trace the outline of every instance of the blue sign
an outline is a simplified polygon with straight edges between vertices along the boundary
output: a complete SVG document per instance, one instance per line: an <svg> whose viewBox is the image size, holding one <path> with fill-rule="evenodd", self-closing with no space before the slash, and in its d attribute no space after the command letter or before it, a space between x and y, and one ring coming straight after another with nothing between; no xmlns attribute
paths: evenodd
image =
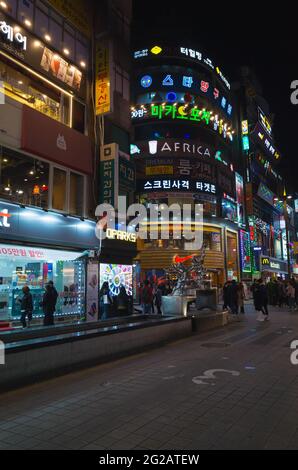
<svg viewBox="0 0 298 470"><path fill-rule="evenodd" d="M191 76L183 76L182 85L185 87L191 88L193 83L193 77Z"/></svg>
<svg viewBox="0 0 298 470"><path fill-rule="evenodd" d="M141 85L143 88L147 88L151 86L152 82L152 77L148 75L146 75L141 78Z"/></svg>
<svg viewBox="0 0 298 470"><path fill-rule="evenodd" d="M176 93L172 92L168 92L170 93L167 93L166 98L168 102L174 102L177 100L177 96Z"/></svg>
<svg viewBox="0 0 298 470"><path fill-rule="evenodd" d="M163 86L173 86L174 83L172 78L171 75L166 75L166 76L162 83Z"/></svg>
<svg viewBox="0 0 298 470"><path fill-rule="evenodd" d="M248 136L243 136L242 138L243 150L245 151L249 150L250 146L249 144L249 140Z"/></svg>
<svg viewBox="0 0 298 470"><path fill-rule="evenodd" d="M1 200L0 205L1 218L0 223L0 238L18 241L20 242L24 241L37 244L44 243L55 246L89 249L94 249L99 245L99 241L96 237L95 232L95 222L90 220L81 220L77 218L69 216L65 217L64 215L31 207L24 207Z"/></svg>

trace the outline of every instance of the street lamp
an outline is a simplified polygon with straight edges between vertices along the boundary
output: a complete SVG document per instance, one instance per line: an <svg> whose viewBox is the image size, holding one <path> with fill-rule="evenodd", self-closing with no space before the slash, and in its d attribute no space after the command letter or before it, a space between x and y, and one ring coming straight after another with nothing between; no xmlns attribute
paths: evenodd
<svg viewBox="0 0 298 470"><path fill-rule="evenodd" d="M289 228L289 222L287 206L287 202L292 199L292 196L286 194L286 190L284 188L284 192L282 198L283 199L275 198L274 197L274 201L281 203L283 203L283 213L285 222L286 238L287 259L288 275L289 280L291 277L291 270L290 253L290 249Z"/></svg>

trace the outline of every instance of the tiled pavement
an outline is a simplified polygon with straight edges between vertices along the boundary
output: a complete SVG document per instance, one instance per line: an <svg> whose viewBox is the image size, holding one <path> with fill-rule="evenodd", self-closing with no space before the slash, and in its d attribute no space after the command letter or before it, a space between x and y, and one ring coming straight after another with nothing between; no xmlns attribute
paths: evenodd
<svg viewBox="0 0 298 470"><path fill-rule="evenodd" d="M293 313L272 309L270 322L258 323L251 306L247 306L247 313L240 322L235 322L224 329L194 336L157 349L35 385L0 396L0 449L103 449L174 449L298 449L298 366L291 365L289 343L294 339L298 339L298 312ZM233 375L229 372L216 372L215 379L207 378L202 385L191 380L211 369L223 369L236 372L240 375Z"/></svg>

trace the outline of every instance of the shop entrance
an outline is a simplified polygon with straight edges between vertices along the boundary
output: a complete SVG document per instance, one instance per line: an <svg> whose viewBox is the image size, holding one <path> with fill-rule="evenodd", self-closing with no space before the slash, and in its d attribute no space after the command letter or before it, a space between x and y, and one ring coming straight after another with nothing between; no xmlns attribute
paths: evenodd
<svg viewBox="0 0 298 470"><path fill-rule="evenodd" d="M32 295L34 308L33 313L33 318L43 317L43 313L41 303L45 285L52 279L58 292L58 297L55 316L61 316L74 315L83 316L85 308L85 262L79 259L80 253L32 247L0 244L0 320L16 320L20 318L20 304L19 300L22 296L22 288L26 285L29 287Z"/></svg>

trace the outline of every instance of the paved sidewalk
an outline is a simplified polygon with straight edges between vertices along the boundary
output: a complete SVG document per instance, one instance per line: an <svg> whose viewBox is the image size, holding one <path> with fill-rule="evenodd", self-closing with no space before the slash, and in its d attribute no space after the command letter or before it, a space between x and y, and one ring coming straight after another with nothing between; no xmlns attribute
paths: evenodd
<svg viewBox="0 0 298 470"><path fill-rule="evenodd" d="M291 313L272 308L270 322L258 323L252 305L247 305L247 314L241 316L241 322L234 322L224 329L198 335L173 343L161 348L28 387L1 396L0 407L0 449L155 449L172 449L298 449L298 367L290 364L290 342L298 337L298 312ZM225 369L221 371L209 372L215 369Z"/></svg>

